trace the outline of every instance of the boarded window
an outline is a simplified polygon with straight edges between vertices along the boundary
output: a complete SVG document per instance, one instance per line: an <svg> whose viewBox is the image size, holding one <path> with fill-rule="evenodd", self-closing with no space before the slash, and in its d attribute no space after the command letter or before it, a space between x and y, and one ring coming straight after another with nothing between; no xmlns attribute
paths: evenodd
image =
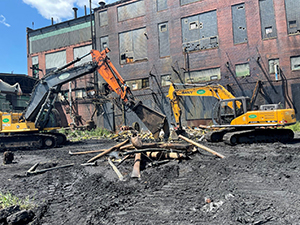
<svg viewBox="0 0 300 225"><path fill-rule="evenodd" d="M199 1L201 0L180 0L181 5L183 5L195 2Z"/></svg>
<svg viewBox="0 0 300 225"><path fill-rule="evenodd" d="M167 10L166 9L168 8L167 1L168 0L156 0L157 4L157 11Z"/></svg>
<svg viewBox="0 0 300 225"><path fill-rule="evenodd" d="M171 83L171 75L169 74L167 75L162 75L161 78L161 86L169 86Z"/></svg>
<svg viewBox="0 0 300 225"><path fill-rule="evenodd" d="M249 63L244 63L246 64L241 64L235 65L235 70L237 78L238 77L242 77L249 76L250 74L250 70Z"/></svg>
<svg viewBox="0 0 300 225"><path fill-rule="evenodd" d="M300 70L300 56L294 56L296 57L291 57L291 69L294 70Z"/></svg>
<svg viewBox="0 0 300 225"><path fill-rule="evenodd" d="M39 78L39 61L38 56L34 56L33 58L32 56L32 76L35 78Z"/></svg>
<svg viewBox="0 0 300 225"><path fill-rule="evenodd" d="M134 62L147 59L147 41L146 28L140 28L142 29L132 30L134 31L129 31L119 34L120 50L120 60L121 64L131 63Z"/></svg>
<svg viewBox="0 0 300 225"><path fill-rule="evenodd" d="M46 74L53 70L54 70L66 64L66 51L60 51L58 52L50 53L45 55L46 67Z"/></svg>
<svg viewBox="0 0 300 225"><path fill-rule="evenodd" d="M243 3L241 4L240 4L232 6L232 16L233 34L234 44L243 43L247 42L247 30L245 12L245 4Z"/></svg>
<svg viewBox="0 0 300 225"><path fill-rule="evenodd" d="M108 20L107 11L103 11L99 12L99 24L100 26L104 26L108 25Z"/></svg>
<svg viewBox="0 0 300 225"><path fill-rule="evenodd" d="M104 36L106 37L101 37L100 40L100 51L102 51L106 48L109 48L109 41L108 36Z"/></svg>
<svg viewBox="0 0 300 225"><path fill-rule="evenodd" d="M260 12L261 26L262 38L264 39L268 38L277 37L277 34L275 16L274 11L273 0L260 0L259 2Z"/></svg>
<svg viewBox="0 0 300 225"><path fill-rule="evenodd" d="M275 72L275 66L279 66L279 59L270 59L269 62L269 72L270 74L274 74Z"/></svg>
<svg viewBox="0 0 300 225"><path fill-rule="evenodd" d="M84 55L88 53L92 50L92 45L85 45L87 46L78 47L73 49L74 56L74 60L75 59ZM91 61L92 61L92 56L90 55L88 55L78 62L75 63L75 66L77 66L84 63Z"/></svg>
<svg viewBox="0 0 300 225"><path fill-rule="evenodd" d="M149 87L149 78L144 78L142 79L138 79L134 80L126 81L126 85L132 90L136 90Z"/></svg>
<svg viewBox="0 0 300 225"><path fill-rule="evenodd" d="M285 0L286 12L287 22L287 26L288 34L292 34L299 33L300 35L300 17L299 10L300 0Z"/></svg>
<svg viewBox="0 0 300 225"><path fill-rule="evenodd" d="M221 75L220 68L216 68L212 69L208 69L204 70L196 71L185 72L185 82L188 83L193 83L209 81L215 80L219 80L221 77Z"/></svg>
<svg viewBox="0 0 300 225"><path fill-rule="evenodd" d="M170 55L170 49L169 34L168 23L163 23L158 25L159 35L159 49L160 57L165 57Z"/></svg>
<svg viewBox="0 0 300 225"><path fill-rule="evenodd" d="M145 5L143 0L139 1L138 1L125 5L121 6L117 8L118 14L118 21L122 21L138 17L146 15L145 14Z"/></svg>
<svg viewBox="0 0 300 225"><path fill-rule="evenodd" d="M216 11L212 11L204 13L182 19L182 27L183 51L187 52L192 51L198 50L215 48L219 46L218 39L217 16Z"/></svg>

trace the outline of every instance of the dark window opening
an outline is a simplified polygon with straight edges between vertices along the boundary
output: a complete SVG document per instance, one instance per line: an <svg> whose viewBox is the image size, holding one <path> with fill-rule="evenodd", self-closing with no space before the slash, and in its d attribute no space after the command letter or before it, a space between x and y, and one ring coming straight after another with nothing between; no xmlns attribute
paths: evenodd
<svg viewBox="0 0 300 225"><path fill-rule="evenodd" d="M297 21L295 20L291 21L289 21L289 28L297 28Z"/></svg>

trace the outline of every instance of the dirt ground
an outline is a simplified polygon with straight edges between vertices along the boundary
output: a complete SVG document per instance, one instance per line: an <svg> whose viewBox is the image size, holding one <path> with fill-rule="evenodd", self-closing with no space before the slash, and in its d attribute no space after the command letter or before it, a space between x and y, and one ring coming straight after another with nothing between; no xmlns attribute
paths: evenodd
<svg viewBox="0 0 300 225"><path fill-rule="evenodd" d="M125 181L120 181L105 157L97 161L98 166L81 166L88 160L97 154L70 156L69 152L106 149L118 143L111 140L94 140L71 143L63 147L46 150L21 150L13 151L15 159L13 164L5 165L1 163L0 184L0 191L4 193L8 191L20 198L30 197L38 206L34 210L37 219L31 224L58 225L62 224L67 225L80 224L84 225L101 224L210 224L300 224L300 151L300 139L297 133L294 143L253 144L249 145L229 146L222 143L201 143L224 155L224 160L201 150L191 155L189 160L174 161L155 167L144 167L141 172L141 180L130 178L134 162L133 158L127 160L118 167L120 171L125 177ZM75 163L73 167L50 171L42 174L31 176L25 176L27 169L39 162L38 169Z"/></svg>

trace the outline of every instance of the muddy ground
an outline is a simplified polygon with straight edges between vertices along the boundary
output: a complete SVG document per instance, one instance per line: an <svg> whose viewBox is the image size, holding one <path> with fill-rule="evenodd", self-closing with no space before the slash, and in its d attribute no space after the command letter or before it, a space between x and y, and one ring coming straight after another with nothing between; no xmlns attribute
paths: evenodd
<svg viewBox="0 0 300 225"><path fill-rule="evenodd" d="M70 157L69 152L95 150L110 147L118 143L111 140L94 140L71 143L63 147L46 150L30 150L14 151L14 164L5 165L1 163L0 184L0 191L4 193L8 191L21 198L30 197L39 206L34 209L36 217L32 224L42 224L69 225L80 224L84 225L99 224L229 224L300 224L300 140L298 135L293 143L280 143L241 145L232 147L224 144L201 143L226 156L223 160L201 149L192 155L190 160L174 161L155 167L148 167L141 170L141 180L131 178L134 159L128 159L118 167L126 180L120 181L105 157L100 159L96 167L80 166L98 153ZM25 176L27 170L37 162L41 162L37 169L74 163L73 167L56 170L33 176Z"/></svg>

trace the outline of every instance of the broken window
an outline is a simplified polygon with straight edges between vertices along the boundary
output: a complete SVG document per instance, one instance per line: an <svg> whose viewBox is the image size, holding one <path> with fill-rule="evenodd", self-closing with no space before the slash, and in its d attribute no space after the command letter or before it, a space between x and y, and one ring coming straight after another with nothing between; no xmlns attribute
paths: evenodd
<svg viewBox="0 0 300 225"><path fill-rule="evenodd" d="M201 14L188 17L182 19L182 30L183 44L182 42L183 51L186 52L205 49L209 49L218 47L218 38L217 15L215 9L214 11L206 12Z"/></svg>
<svg viewBox="0 0 300 225"><path fill-rule="evenodd" d="M291 60L291 69L294 70L300 70L300 56L295 56L290 58Z"/></svg>
<svg viewBox="0 0 300 225"><path fill-rule="evenodd" d="M232 16L233 34L234 44L243 43L247 42L247 28L246 23L245 8L245 4L243 3L241 4L235 5L231 7L232 9Z"/></svg>
<svg viewBox="0 0 300 225"><path fill-rule="evenodd" d="M261 26L262 38L264 39L268 38L277 37L277 34L275 16L274 9L273 0L259 0L260 17L261 21Z"/></svg>
<svg viewBox="0 0 300 225"><path fill-rule="evenodd" d="M276 59L270 59L269 62L269 72L270 74L274 74L275 72L275 66L279 66L279 59L278 58Z"/></svg>
<svg viewBox="0 0 300 225"><path fill-rule="evenodd" d="M39 78L39 63L38 56L34 56L33 58L32 56L32 77L37 78Z"/></svg>
<svg viewBox="0 0 300 225"><path fill-rule="evenodd" d="M195 71L185 72L185 82L188 83L193 83L204 82L208 81L217 80L221 79L221 75L220 68L214 68L212 69L201 70Z"/></svg>
<svg viewBox="0 0 300 225"><path fill-rule="evenodd" d="M75 98L78 99L82 99L87 96L85 89L77 89L79 90L75 90Z"/></svg>
<svg viewBox="0 0 300 225"><path fill-rule="evenodd" d="M66 51L64 50L65 51L60 51L46 54L45 56L46 70L46 74L60 67L61 67L66 64Z"/></svg>
<svg viewBox="0 0 300 225"><path fill-rule="evenodd" d="M171 83L171 75L169 74L167 75L161 75L161 86L169 86Z"/></svg>
<svg viewBox="0 0 300 225"><path fill-rule="evenodd" d="M85 45L87 46L83 46L75 48L73 50L74 59L78 58L88 53L92 50L92 45ZM75 63L74 65L77 66L86 62L88 62L92 61L92 57L89 53L89 55L85 57L81 60L80 61Z"/></svg>
<svg viewBox="0 0 300 225"><path fill-rule="evenodd" d="M132 90L136 90L145 88L149 87L149 78L141 78L143 79L138 79L134 80L126 81L126 85Z"/></svg>
<svg viewBox="0 0 300 225"><path fill-rule="evenodd" d="M160 57L165 57L170 55L170 48L169 35L168 24L167 22L158 25L159 31L159 51Z"/></svg>
<svg viewBox="0 0 300 225"><path fill-rule="evenodd" d="M235 70L237 78L238 77L245 77L250 75L250 70L249 63L244 63L246 64L239 64L235 65Z"/></svg>
<svg viewBox="0 0 300 225"><path fill-rule="evenodd" d="M137 62L135 61L147 60L147 37L146 28L142 28L136 30L124 32L119 34L119 38L120 58L120 63L123 64Z"/></svg>
<svg viewBox="0 0 300 225"><path fill-rule="evenodd" d="M300 0L285 0L287 22L287 26L288 34L300 34L300 17L299 10Z"/></svg>
<svg viewBox="0 0 300 225"><path fill-rule="evenodd" d="M101 37L100 40L100 51L102 51L106 48L109 48L109 41L108 36L104 36L106 37Z"/></svg>

